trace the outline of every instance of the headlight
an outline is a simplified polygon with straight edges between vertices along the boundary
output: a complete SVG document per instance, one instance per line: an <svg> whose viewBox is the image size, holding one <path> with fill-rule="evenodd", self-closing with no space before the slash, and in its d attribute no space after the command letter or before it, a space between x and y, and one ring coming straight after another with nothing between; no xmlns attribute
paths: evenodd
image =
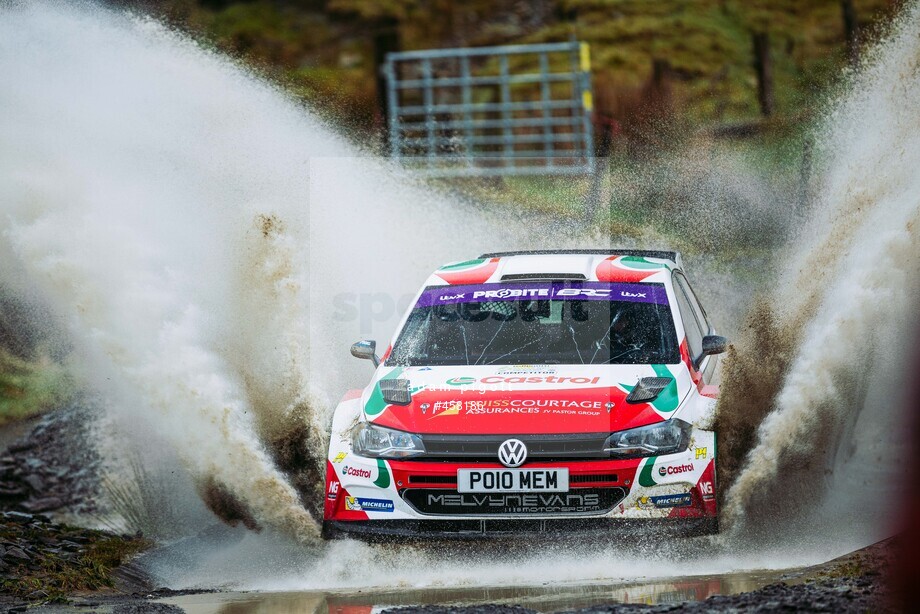
<svg viewBox="0 0 920 614"><path fill-rule="evenodd" d="M419 455L425 452L423 442L419 436L405 432L386 428L366 422L359 424L353 436L353 451L360 456L375 458L404 458Z"/></svg>
<svg viewBox="0 0 920 614"><path fill-rule="evenodd" d="M605 441L604 450L614 458L627 459L670 454L686 450L689 444L691 425L680 420L675 419L661 423L614 433Z"/></svg>

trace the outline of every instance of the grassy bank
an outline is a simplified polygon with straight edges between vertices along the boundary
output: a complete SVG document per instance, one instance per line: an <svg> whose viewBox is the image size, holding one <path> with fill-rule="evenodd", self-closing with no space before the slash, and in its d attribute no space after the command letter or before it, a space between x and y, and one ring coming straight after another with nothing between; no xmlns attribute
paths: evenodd
<svg viewBox="0 0 920 614"><path fill-rule="evenodd" d="M0 427L6 424L36 416L62 405L73 397L73 381L63 367L45 358L26 360L13 355L5 349L0 348Z"/></svg>
<svg viewBox="0 0 920 614"><path fill-rule="evenodd" d="M0 593L18 599L34 602L60 601L75 593L103 591L116 587L113 572L128 559L150 546L150 542L140 537L119 536L108 532L84 529L50 522L45 517L9 512L0 516L0 589Z"/></svg>

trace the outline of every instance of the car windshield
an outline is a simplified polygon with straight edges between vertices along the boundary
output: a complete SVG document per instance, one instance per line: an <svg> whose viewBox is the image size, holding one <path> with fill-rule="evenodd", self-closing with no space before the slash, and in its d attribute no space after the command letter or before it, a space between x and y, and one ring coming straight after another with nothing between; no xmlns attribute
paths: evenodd
<svg viewBox="0 0 920 614"><path fill-rule="evenodd" d="M409 366L551 364L674 364L680 361L674 325L664 285L648 283L638 284L591 282L535 282L531 283L427 287L412 310L386 364Z"/></svg>

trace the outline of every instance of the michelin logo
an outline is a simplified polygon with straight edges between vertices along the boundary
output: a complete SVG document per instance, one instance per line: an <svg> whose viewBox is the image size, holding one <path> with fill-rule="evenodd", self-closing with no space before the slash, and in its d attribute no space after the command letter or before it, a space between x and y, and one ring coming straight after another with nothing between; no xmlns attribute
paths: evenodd
<svg viewBox="0 0 920 614"><path fill-rule="evenodd" d="M379 512L394 512L394 502L387 500L353 497L346 497L345 502L345 510L350 511Z"/></svg>
<svg viewBox="0 0 920 614"><path fill-rule="evenodd" d="M651 502L657 507L661 508L676 507L683 507L691 505L691 496L688 492L684 494L668 495L650 497Z"/></svg>

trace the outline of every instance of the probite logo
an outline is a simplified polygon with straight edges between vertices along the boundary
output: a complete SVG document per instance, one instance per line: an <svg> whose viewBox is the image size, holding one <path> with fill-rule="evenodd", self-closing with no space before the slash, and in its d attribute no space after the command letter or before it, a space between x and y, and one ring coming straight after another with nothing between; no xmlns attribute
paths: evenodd
<svg viewBox="0 0 920 614"><path fill-rule="evenodd" d="M694 466L691 464L683 464L685 465L673 466L666 466L659 467L658 471L659 475L663 477L667 475L673 475L691 472L694 470Z"/></svg>
<svg viewBox="0 0 920 614"><path fill-rule="evenodd" d="M545 288L536 289L532 288L503 288L495 290L490 290L474 291L472 297L473 299L484 298L502 299L507 298L523 298L550 297L549 289Z"/></svg>

